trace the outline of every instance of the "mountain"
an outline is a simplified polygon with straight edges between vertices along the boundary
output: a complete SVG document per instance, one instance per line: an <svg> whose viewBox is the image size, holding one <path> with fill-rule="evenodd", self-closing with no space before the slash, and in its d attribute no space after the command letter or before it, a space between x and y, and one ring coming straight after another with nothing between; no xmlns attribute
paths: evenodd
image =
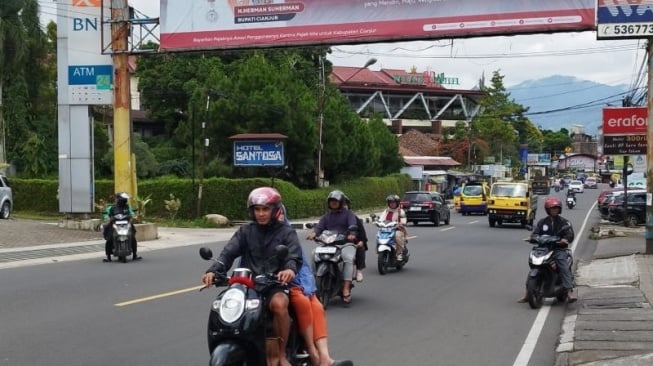
<svg viewBox="0 0 653 366"><path fill-rule="evenodd" d="M546 78L526 81L506 89L512 99L517 103L530 109L526 115L536 126L541 126L541 129L557 131L563 127L571 130L572 125L584 125L584 133L596 136L598 127L602 126L602 109L608 105L622 106L622 99L629 88L627 84L612 86L598 83L569 76L554 75Z"/></svg>

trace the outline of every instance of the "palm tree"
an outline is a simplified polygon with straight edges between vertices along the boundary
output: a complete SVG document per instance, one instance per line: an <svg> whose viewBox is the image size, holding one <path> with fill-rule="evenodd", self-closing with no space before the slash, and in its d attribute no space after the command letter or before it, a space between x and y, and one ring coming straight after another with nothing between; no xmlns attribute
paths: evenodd
<svg viewBox="0 0 653 366"><path fill-rule="evenodd" d="M20 18L20 12L28 1L35 2L37 0L4 0L0 2L0 170L6 163L6 143L5 134L6 130L3 115L3 87L8 75L13 71L16 66L20 64L27 50L26 33Z"/></svg>

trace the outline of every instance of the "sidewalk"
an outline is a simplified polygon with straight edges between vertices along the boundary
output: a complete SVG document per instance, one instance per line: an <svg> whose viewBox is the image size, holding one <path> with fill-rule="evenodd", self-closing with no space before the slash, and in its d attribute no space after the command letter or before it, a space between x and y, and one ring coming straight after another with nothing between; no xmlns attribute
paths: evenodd
<svg viewBox="0 0 653 366"><path fill-rule="evenodd" d="M650 304L653 299L653 255L645 255L644 227L627 228L601 223L601 233L611 230L616 236L598 239L596 250L590 263L579 263L576 273L576 282L579 301L569 305L563 325L557 352L556 366L618 366L636 366L653 365L653 309Z"/></svg>

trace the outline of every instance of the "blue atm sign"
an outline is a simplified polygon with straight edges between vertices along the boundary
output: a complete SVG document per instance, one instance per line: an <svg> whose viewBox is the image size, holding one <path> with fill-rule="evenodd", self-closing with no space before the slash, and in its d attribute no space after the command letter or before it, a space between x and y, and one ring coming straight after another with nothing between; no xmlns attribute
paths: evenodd
<svg viewBox="0 0 653 366"><path fill-rule="evenodd" d="M106 84L111 85L113 81L113 65L70 65L68 68L68 85L95 85L100 86L100 90Z"/></svg>
<svg viewBox="0 0 653 366"><path fill-rule="evenodd" d="M233 161L234 166L285 166L284 149L284 143L279 140L255 141L245 141L234 141L233 145L234 149Z"/></svg>

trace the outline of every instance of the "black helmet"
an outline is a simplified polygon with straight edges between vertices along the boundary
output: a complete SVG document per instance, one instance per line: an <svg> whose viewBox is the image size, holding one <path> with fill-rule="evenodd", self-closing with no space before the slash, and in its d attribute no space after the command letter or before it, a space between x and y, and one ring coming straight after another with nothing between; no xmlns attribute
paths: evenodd
<svg viewBox="0 0 653 366"><path fill-rule="evenodd" d="M126 206L130 198L128 194L124 192L118 192L116 195L116 202L117 206L122 207Z"/></svg>
<svg viewBox="0 0 653 366"><path fill-rule="evenodd" d="M350 203L349 199L348 198L342 191L338 190L333 190L335 191L330 192L327 198L327 205L328 207L330 201L338 201L339 203L339 207L337 208L343 208L341 207L345 204Z"/></svg>

